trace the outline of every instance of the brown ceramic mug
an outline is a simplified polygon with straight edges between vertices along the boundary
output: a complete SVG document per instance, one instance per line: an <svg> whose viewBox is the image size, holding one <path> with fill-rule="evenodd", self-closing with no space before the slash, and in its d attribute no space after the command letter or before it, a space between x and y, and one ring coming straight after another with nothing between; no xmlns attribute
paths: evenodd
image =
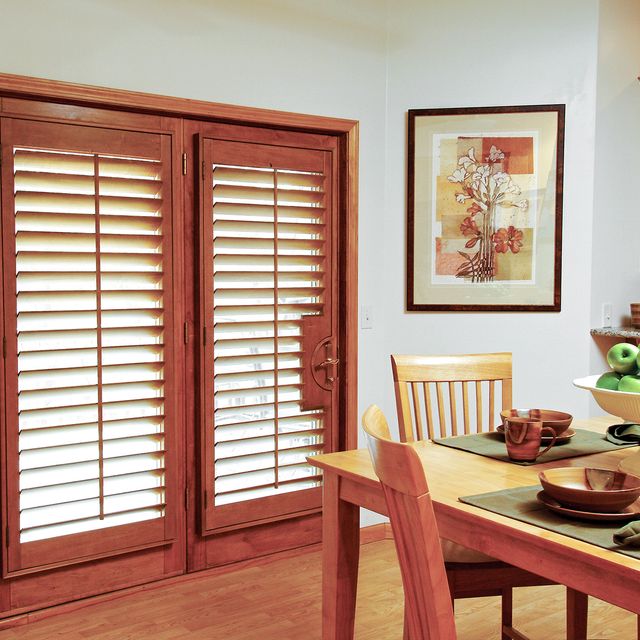
<svg viewBox="0 0 640 640"><path fill-rule="evenodd" d="M521 418L505 418L504 423L505 441L509 458L519 461L534 461L540 456L547 452L555 443L557 436L554 430L550 427L544 427L542 421L532 421ZM551 438L551 442L541 452L542 438L545 431Z"/></svg>

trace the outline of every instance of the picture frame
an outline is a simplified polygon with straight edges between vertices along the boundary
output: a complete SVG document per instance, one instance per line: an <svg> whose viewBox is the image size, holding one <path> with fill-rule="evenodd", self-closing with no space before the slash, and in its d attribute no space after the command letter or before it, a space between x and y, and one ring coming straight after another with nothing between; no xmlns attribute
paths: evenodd
<svg viewBox="0 0 640 640"><path fill-rule="evenodd" d="M562 213L565 104L425 109L411 109L408 113L407 264L407 311L459 311L558 312L561 308Z"/></svg>

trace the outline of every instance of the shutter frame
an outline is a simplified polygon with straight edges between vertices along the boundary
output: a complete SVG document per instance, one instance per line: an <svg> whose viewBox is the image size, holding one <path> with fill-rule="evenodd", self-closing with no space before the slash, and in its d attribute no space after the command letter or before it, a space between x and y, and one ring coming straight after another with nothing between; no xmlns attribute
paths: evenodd
<svg viewBox="0 0 640 640"><path fill-rule="evenodd" d="M330 426L333 410L326 415L326 425L317 424L310 430L300 425L301 436L317 436L300 450L299 464L308 470L308 489L224 504L212 504L216 501L213 415L229 419L233 409L215 405L212 398L225 396L225 391L217 393L213 381L225 378L213 363L220 339L217 327L242 333L242 328L220 315L222 311L235 319L245 314L243 325L255 327L273 325L272 305L266 299L274 293L269 281L274 272L269 263L273 261L273 222L268 221L268 206L256 191L261 187L251 187L247 204L237 204L225 197L220 204L215 195L215 174L227 176L235 172L255 173L269 168L263 159L270 155L278 176L281 171L294 177L298 185L290 185L281 219L279 211L282 198L278 197L278 263L284 263L279 272L285 283L278 288L278 306L282 313L293 313L299 320L279 320L286 326L296 328L299 345L292 354L300 359L299 365L286 363L285 369L294 368L303 374L302 351L301 321L325 310L317 319L327 324L326 333L331 334L332 279L324 286L328 268L335 269L332 262L333 242L327 216L334 210L332 155L330 150L295 148L296 134L291 134L281 147L199 137L200 156L204 169L200 192L200 224L201 322L209 338L201 350L201 415L202 471L201 518L203 535L316 511L321 508L321 478L304 460L306 455L333 449L333 433ZM299 173L307 173L311 189L326 184L322 200L317 196L292 197L295 188L305 184L306 176ZM288 401L285 394L280 403L285 410L303 414L301 401ZM265 196L273 200L268 180L260 177ZM281 486L305 482L304 477L294 481L287 476ZM247 266L245 274L233 269L238 260ZM233 358L241 360L243 356L230 354L222 358L231 365ZM324 239L305 239L305 235L316 231ZM290 466L283 461L285 471L296 473L297 465ZM252 339L230 337L229 345ZM234 289L234 278L250 283ZM221 210L220 223L213 221L219 206ZM285 383L282 391L301 389ZM313 280L304 281L304 273L313 273ZM242 186L233 191L242 200ZM250 276L257 268L259 275L254 282ZM282 351L279 358L288 358L288 352ZM247 304L254 298L258 299L260 304ZM312 255L322 248L322 255ZM270 338L261 339L266 345Z"/></svg>
<svg viewBox="0 0 640 640"><path fill-rule="evenodd" d="M171 172L172 135L168 133L150 133L127 131L124 137L119 131L72 124L61 124L27 121L11 118L2 118L2 149L4 289L6 314L3 323L7 344L7 363L17 379L17 345L9 338L16 327L16 316L12 317L12 299L16 301L16 261L20 259L8 229L13 229L14 206L13 148L32 148L36 142L43 158L48 149L62 149L76 153L93 149L108 164L108 175L136 164L114 156L142 157L151 150L155 155L165 193L165 202L158 201L162 217L163 235L158 236L164 269L153 277L164 278L163 306L164 322L160 328L165 334L164 346L165 354L174 353L173 288L173 274L171 237L173 196L173 178ZM132 511L131 523L20 544L17 466L18 442L11 416L17 416L17 388L6 393L8 421L5 425L8 446L4 458L3 481L8 499L3 509L6 530L4 576L10 576L39 571L48 568L129 552L134 548L146 548L170 544L176 537L176 488L165 489L165 514L152 521L136 522ZM175 457L175 408L176 398L172 372L165 376L163 419L165 423L165 485L176 482ZM109 228L128 220L119 213L112 215L114 198L109 194L107 212L102 218L109 216ZM121 189L127 180L123 178L93 179ZM134 206L130 218L136 225L138 220L145 224L145 233L153 233L153 228L136 214ZM133 192L127 196L131 201L139 187L148 195L150 190L135 177ZM111 322L117 324L119 312L106 310ZM133 264L146 269L144 260L134 260ZM118 254L112 253L108 262L112 265ZM40 256L44 263L51 254L46 252ZM139 501L138 494L131 494L131 502ZM116 337L119 329L107 329ZM145 164L140 174L149 173ZM137 321L143 320L143 312L138 314ZM37 283L37 277L30 277L26 279ZM13 378L10 370L7 381ZM109 291L104 294L114 299ZM145 204L145 211L152 210ZM154 317L151 311L147 319ZM114 374L117 368L111 367Z"/></svg>

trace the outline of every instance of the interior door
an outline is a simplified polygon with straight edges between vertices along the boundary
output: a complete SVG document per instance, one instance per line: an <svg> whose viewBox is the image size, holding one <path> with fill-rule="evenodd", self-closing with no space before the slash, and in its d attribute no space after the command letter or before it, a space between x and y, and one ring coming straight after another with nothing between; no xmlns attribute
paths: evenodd
<svg viewBox="0 0 640 640"><path fill-rule="evenodd" d="M173 139L172 134L3 117L1 121L4 339L3 453L3 576L13 579L2 583L3 604L13 609L78 597L176 573L183 567L183 512L181 465L183 430L179 416L175 369L167 364L180 361L175 331L173 240Z"/></svg>
<svg viewBox="0 0 640 640"><path fill-rule="evenodd" d="M229 536L214 535L241 529L246 539L268 536L269 526L278 521L279 541L288 539L286 520L291 522L291 546L300 545L300 518L313 515L313 531L306 530L304 543L318 541L322 478L317 469L307 464L306 457L337 449L336 419L340 387L340 348L338 337L336 259L334 226L336 213L335 142L329 137L221 125L197 131L200 206L199 231L200 296L199 375L200 404L199 463L200 536L209 536L206 565L228 561Z"/></svg>

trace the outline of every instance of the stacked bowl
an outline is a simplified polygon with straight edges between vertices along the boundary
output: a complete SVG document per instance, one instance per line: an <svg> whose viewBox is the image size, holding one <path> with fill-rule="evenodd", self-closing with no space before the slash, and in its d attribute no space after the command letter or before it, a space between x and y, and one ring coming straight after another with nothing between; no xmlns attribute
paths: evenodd
<svg viewBox="0 0 640 640"><path fill-rule="evenodd" d="M621 514L640 497L640 477L622 472L596 468L562 467L547 470L539 473L539 478L546 496L556 501L561 507L575 511L597 514Z"/></svg>

